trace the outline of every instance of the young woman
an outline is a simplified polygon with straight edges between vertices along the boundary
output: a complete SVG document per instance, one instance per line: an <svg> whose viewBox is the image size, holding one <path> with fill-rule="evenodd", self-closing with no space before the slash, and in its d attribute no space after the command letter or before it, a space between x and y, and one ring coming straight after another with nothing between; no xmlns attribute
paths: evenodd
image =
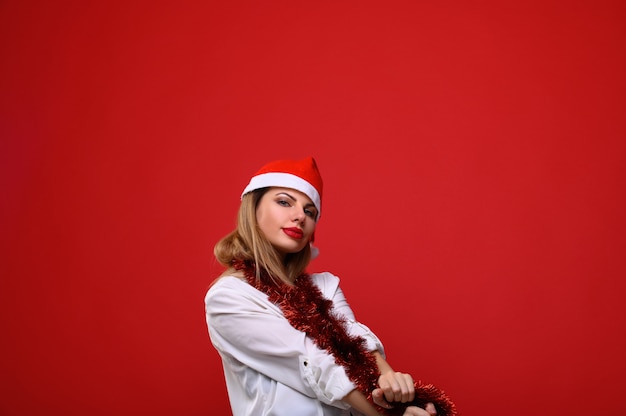
<svg viewBox="0 0 626 416"><path fill-rule="evenodd" d="M313 157L296 161L287 160L272 162L257 172L243 191L236 229L215 246L216 259L227 269L208 291L205 299L207 323L211 340L222 359L233 416L282 415L297 416L362 414L367 415L396 414L408 416L454 415L454 407L441 392L430 385L424 386L415 383L410 375L394 371L385 360L382 343L370 329L356 320L339 286L339 279L330 273L306 274L305 270L315 250L312 246L315 228L321 215L322 180Z"/></svg>

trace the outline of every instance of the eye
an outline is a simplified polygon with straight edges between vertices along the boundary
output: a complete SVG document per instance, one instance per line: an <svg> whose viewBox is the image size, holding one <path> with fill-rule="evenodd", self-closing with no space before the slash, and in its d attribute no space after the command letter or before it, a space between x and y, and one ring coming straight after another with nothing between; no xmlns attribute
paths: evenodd
<svg viewBox="0 0 626 416"><path fill-rule="evenodd" d="M277 203L278 204L284 207L290 207L291 205L287 200L283 199L280 199L276 201Z"/></svg>
<svg viewBox="0 0 626 416"><path fill-rule="evenodd" d="M317 215L316 211L314 210L309 209L305 208L304 211L305 215L306 215L311 218L315 219Z"/></svg>

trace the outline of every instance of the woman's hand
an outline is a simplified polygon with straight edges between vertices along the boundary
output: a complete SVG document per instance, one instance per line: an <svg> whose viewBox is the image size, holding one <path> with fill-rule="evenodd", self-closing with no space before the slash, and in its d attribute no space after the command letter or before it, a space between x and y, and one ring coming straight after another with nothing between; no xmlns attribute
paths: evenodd
<svg viewBox="0 0 626 416"><path fill-rule="evenodd" d="M429 416L436 415L437 413L435 407L432 403L428 403L425 409L415 406L408 406L403 415L404 416Z"/></svg>
<svg viewBox="0 0 626 416"><path fill-rule="evenodd" d="M412 401L415 395L414 382L412 378L409 374L392 371L388 371L381 374L378 380L379 388L374 390L372 394L373 399L376 404L386 407L385 402L389 403L394 402L400 402L404 403Z"/></svg>
<svg viewBox="0 0 626 416"><path fill-rule="evenodd" d="M383 408L389 409L393 407L390 403L395 402L401 402L406 403L414 400L415 394L415 388L414 381L410 375L394 371L379 351L373 351L372 354L376 359L377 365L381 375L378 380L379 387L372 391L372 401L377 405ZM406 408L403 416L431 416L437 414L435 406L431 403L428 403L425 409L415 406L409 406Z"/></svg>

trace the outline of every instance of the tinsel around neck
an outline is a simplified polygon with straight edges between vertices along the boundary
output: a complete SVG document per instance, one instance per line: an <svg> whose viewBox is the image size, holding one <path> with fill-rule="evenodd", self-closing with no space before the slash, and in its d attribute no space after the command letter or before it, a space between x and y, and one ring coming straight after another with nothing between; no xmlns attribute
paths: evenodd
<svg viewBox="0 0 626 416"><path fill-rule="evenodd" d="M379 373L375 357L367 350L365 338L350 335L346 328L346 319L333 313L333 302L325 298L319 288L315 286L307 273L297 277L293 285L289 285L268 275L264 269L259 270L258 277L255 263L251 261L234 261L232 267L242 272L249 284L267 295L269 301L279 306L285 317L294 328L305 333L321 349L325 350L335 358L335 362L346 370L346 374L359 390L370 399L372 392L377 386ZM453 402L440 390L431 384L415 383L415 399L410 403L393 403L394 409L384 410L379 407L379 411L389 415L402 415L407 406L416 406L424 408L428 402L435 404L438 416L457 416L456 408Z"/></svg>
<svg viewBox="0 0 626 416"><path fill-rule="evenodd" d="M293 285L289 285L276 279L272 279L265 270L259 270L258 277L254 262L237 261L232 265L235 269L243 272L247 282L258 290L266 294L271 302L278 305L286 318L293 327L305 333L320 349L324 349L335 358L335 362L343 367L351 381L356 385L358 390L369 396L376 387L379 374L374 356L367 351L365 338L348 334L344 317L334 314L332 301L325 298L317 286L313 284L308 274L303 274L297 277Z"/></svg>

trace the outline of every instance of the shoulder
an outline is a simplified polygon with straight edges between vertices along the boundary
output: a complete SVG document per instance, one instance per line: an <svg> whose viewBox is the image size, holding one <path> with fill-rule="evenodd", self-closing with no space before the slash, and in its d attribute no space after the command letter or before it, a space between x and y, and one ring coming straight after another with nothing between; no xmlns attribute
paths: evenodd
<svg viewBox="0 0 626 416"><path fill-rule="evenodd" d="M242 284L247 284L244 278L239 276L233 275L225 275L217 278L211 285L210 291L216 288L222 288L229 287L238 286Z"/></svg>
<svg viewBox="0 0 626 416"><path fill-rule="evenodd" d="M227 275L217 278L212 284L206 294L205 301L206 301L217 296L222 297L231 294L244 294L248 292L252 293L256 290L249 285L243 278L231 275Z"/></svg>
<svg viewBox="0 0 626 416"><path fill-rule="evenodd" d="M320 273L314 273L310 275L312 281L314 285L318 287L326 298L332 298L335 293L339 287L340 281L339 277L329 272L322 272Z"/></svg>

